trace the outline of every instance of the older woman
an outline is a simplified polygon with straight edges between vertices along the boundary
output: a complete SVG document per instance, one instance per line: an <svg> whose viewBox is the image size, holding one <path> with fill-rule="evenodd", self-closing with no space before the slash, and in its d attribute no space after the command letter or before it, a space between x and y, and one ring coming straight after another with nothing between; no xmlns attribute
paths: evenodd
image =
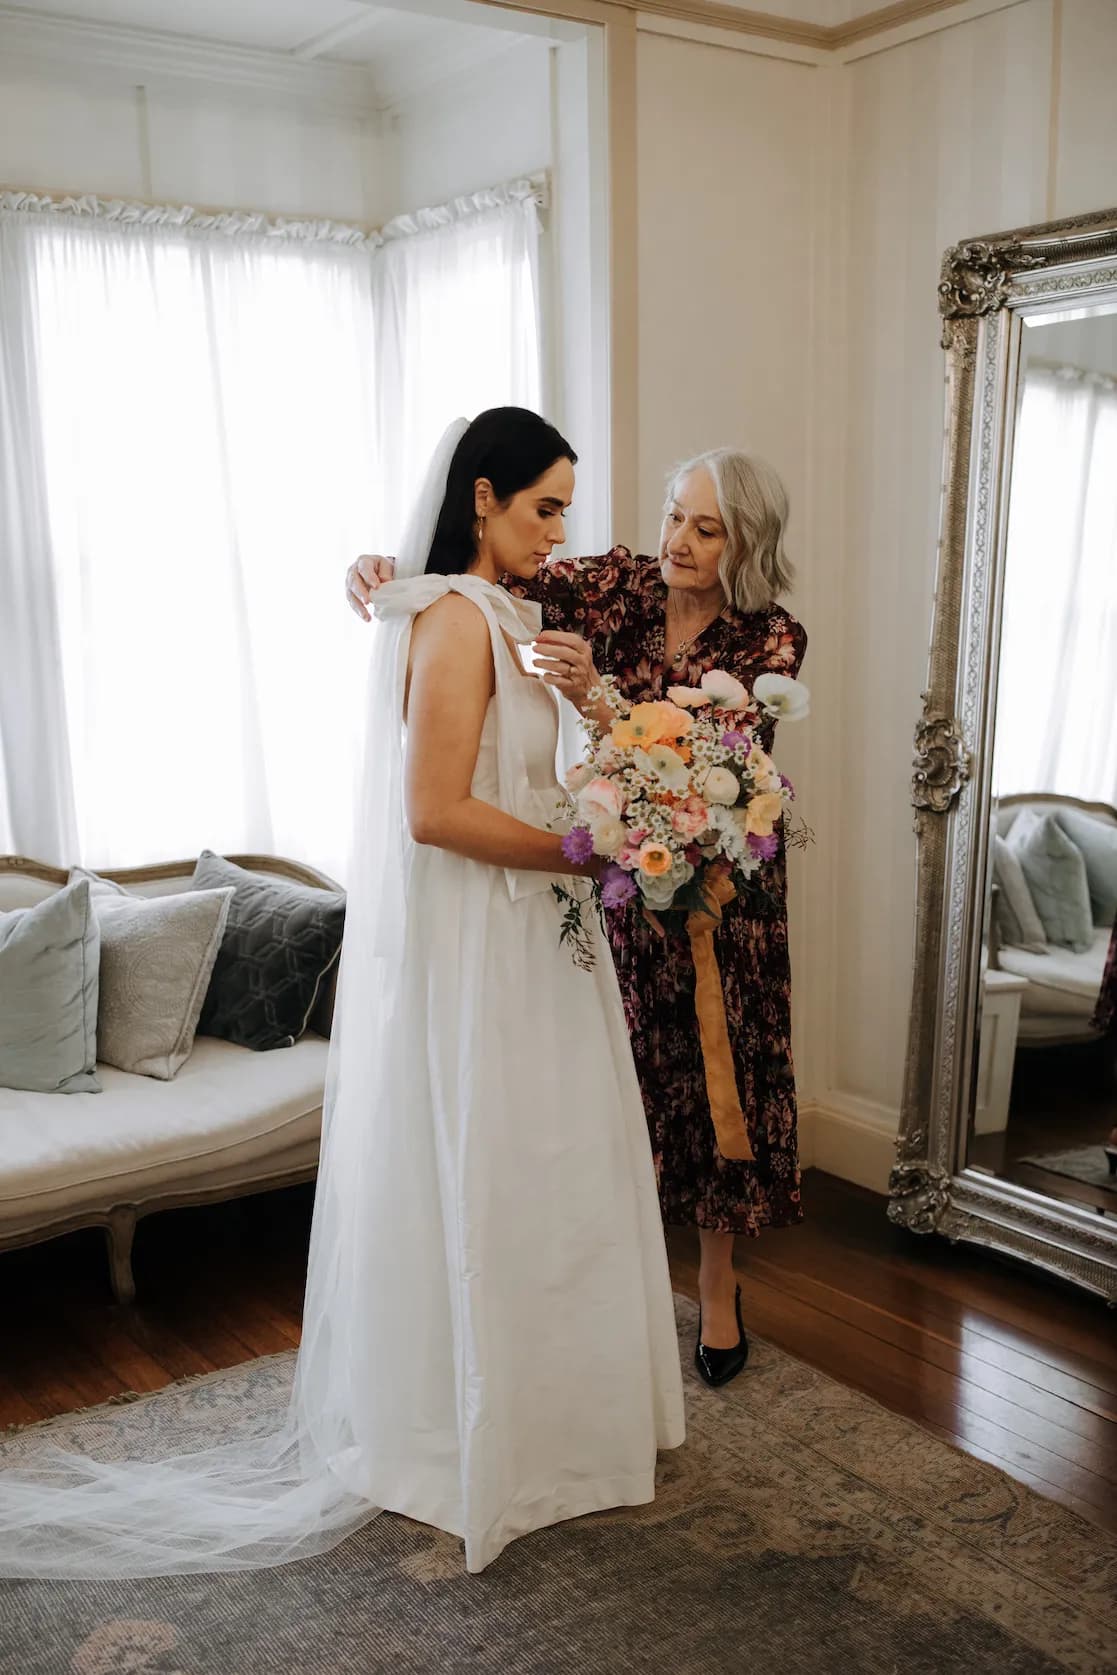
<svg viewBox="0 0 1117 1675"><path fill-rule="evenodd" d="M762 869L754 896L729 905L714 936L738 1087L754 1158L747 1162L725 1159L718 1148L710 1113L695 1007L695 973L688 940L663 933L634 906L607 916L653 1146L665 1223L698 1227L700 1244L698 1371L709 1385L722 1385L741 1371L749 1355L733 1261L735 1236L799 1222L801 1211L791 1034L785 855L782 837L778 852ZM793 579L782 541L789 508L784 488L773 470L754 458L724 448L698 457L674 473L665 509L658 558L639 556L620 546L601 557L549 560L531 585L512 584L513 590L540 601L546 626L535 648L547 679L584 714L600 672L613 676L626 700L660 700L670 685L696 685L711 668L726 669L749 689L762 672L796 675L806 649L806 632L778 602ZM350 604L363 616L371 591L391 573L387 561L362 557L347 575ZM771 749L773 723L762 742Z"/></svg>

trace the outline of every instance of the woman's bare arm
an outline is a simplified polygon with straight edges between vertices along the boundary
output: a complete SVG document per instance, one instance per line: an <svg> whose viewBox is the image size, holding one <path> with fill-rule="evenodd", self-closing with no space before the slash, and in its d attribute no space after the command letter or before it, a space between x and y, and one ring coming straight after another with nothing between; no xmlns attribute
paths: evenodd
<svg viewBox="0 0 1117 1675"><path fill-rule="evenodd" d="M417 618L412 638L407 711L407 746L405 768L405 807L410 830L416 843L442 848L476 861L496 866L566 875L597 872L599 863L576 867L562 855L560 836L531 826L473 796L472 785L486 712L494 684L492 649L488 626L478 607L460 595L450 593Z"/></svg>

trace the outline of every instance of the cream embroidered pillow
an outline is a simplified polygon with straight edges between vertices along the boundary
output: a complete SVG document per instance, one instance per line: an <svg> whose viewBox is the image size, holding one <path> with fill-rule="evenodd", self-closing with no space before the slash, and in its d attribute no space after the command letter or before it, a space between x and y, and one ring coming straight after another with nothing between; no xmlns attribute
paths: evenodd
<svg viewBox="0 0 1117 1675"><path fill-rule="evenodd" d="M126 1071L170 1081L189 1055L229 910L232 887L149 898L135 895L108 881L76 868L70 879L88 877L101 940L100 989L97 1029L98 1060Z"/></svg>

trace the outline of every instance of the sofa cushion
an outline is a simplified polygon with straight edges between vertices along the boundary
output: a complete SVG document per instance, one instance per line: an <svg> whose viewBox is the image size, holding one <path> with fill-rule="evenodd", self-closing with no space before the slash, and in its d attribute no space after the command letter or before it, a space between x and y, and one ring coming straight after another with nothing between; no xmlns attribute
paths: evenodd
<svg viewBox="0 0 1117 1675"><path fill-rule="evenodd" d="M1022 1014L1035 1013L1062 1015L1087 1021L1092 1015L1097 1000L1111 933L1096 927L1091 948L1081 953L1074 953L1067 949L1052 947L1042 958L1021 948L1007 947L1001 950L1001 969L1029 980L1022 998Z"/></svg>
<svg viewBox="0 0 1117 1675"><path fill-rule="evenodd" d="M221 1041L200 1038L174 1081L155 1081L105 1066L101 1072L103 1089L94 1108L81 1094L62 1102L43 1094L0 1089L0 1128L4 1136L4 1187L0 1209L0 1224L18 1218L24 1203L98 1185L114 1200L127 1199L133 1178L162 1170L185 1185L192 1175L218 1170L224 1157L255 1142L261 1156L285 1146L319 1124L329 1045L313 1036L287 1053L261 1056Z"/></svg>
<svg viewBox="0 0 1117 1675"><path fill-rule="evenodd" d="M1085 861L1078 848L1062 829L1052 814L1041 816L1032 810L1023 809L1013 824L1007 839L1008 846L1019 860L1049 942L1080 953L1091 948L1094 930Z"/></svg>
<svg viewBox="0 0 1117 1675"><path fill-rule="evenodd" d="M227 918L233 887L207 891L190 890L156 898L139 897L110 881L76 868L70 878L87 877L101 938L100 986L97 1033L97 1057L104 1063L133 1073L169 1081L190 1054L201 1010Z"/></svg>
<svg viewBox="0 0 1117 1675"><path fill-rule="evenodd" d="M1055 817L1060 827L1081 851L1085 862L1094 923L1101 926L1112 926L1117 918L1117 824L1070 806L1058 809Z"/></svg>
<svg viewBox="0 0 1117 1675"><path fill-rule="evenodd" d="M234 888L228 919L199 1024L199 1032L258 1050L290 1046L305 1034L325 984L340 955L346 901L343 895L251 873L209 851L203 851L194 870L192 889Z"/></svg>
<svg viewBox="0 0 1117 1675"><path fill-rule="evenodd" d="M1035 906L1027 880L1019 860L1004 838L994 833L993 879L998 888L994 909L998 930L1003 944L1024 948L1033 953L1046 954L1047 945L1044 927Z"/></svg>
<svg viewBox="0 0 1117 1675"><path fill-rule="evenodd" d="M98 1092L100 1085L95 1074L99 960L99 933L87 880L78 880L34 906L0 914L0 1088L29 1090L43 1094Z"/></svg>

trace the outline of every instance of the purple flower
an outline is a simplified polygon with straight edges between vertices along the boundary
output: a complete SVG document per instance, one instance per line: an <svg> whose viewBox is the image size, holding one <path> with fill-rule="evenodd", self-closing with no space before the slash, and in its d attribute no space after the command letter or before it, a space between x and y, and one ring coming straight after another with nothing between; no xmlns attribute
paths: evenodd
<svg viewBox="0 0 1117 1675"><path fill-rule="evenodd" d="M781 773L779 777L782 787L794 796L794 786L790 779Z"/></svg>
<svg viewBox="0 0 1117 1675"><path fill-rule="evenodd" d="M626 871L614 863L610 863L603 871L601 879L601 895L602 905L607 909L619 908L637 895L638 891L636 883Z"/></svg>
<svg viewBox="0 0 1117 1675"><path fill-rule="evenodd" d="M734 750L746 744L747 740L745 733L733 728L722 735L721 743L726 749Z"/></svg>
<svg viewBox="0 0 1117 1675"><path fill-rule="evenodd" d="M748 845L751 852L756 858L763 860L770 860L776 857L779 847L779 839L775 833L766 836L748 835Z"/></svg>
<svg viewBox="0 0 1117 1675"><path fill-rule="evenodd" d="M562 840L561 847L563 855L573 864L580 865L588 861L594 853L592 832L585 826L575 826Z"/></svg>

